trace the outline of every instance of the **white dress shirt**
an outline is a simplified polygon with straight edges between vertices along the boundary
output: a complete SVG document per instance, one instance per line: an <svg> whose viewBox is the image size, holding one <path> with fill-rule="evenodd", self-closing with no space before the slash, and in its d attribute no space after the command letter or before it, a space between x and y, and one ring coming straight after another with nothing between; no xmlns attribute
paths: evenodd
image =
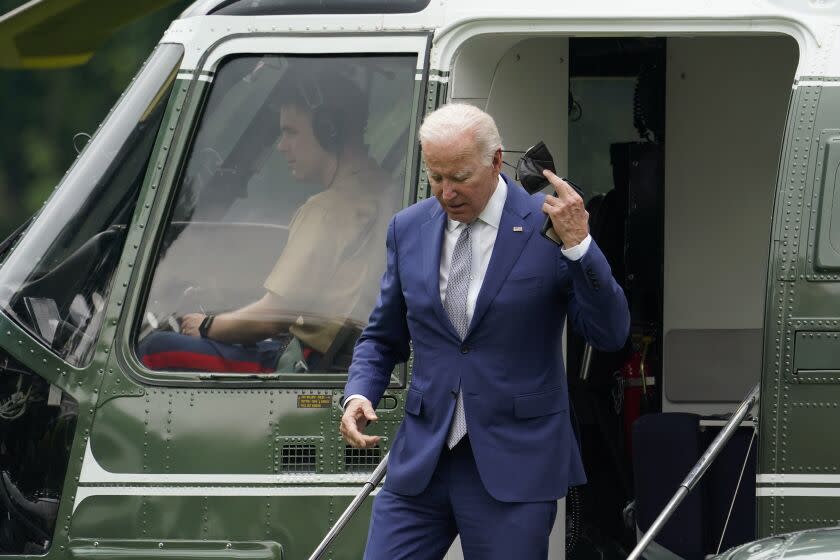
<svg viewBox="0 0 840 560"><path fill-rule="evenodd" d="M486 274L497 235L508 191L508 186L500 175L495 189L484 209L473 223L470 234L472 250L472 268L467 297L467 324L471 322L479 292ZM445 301L445 297L453 251L458 238L466 224L447 218L441 250L439 270L439 290L441 302ZM591 236L587 236L579 245L568 249L561 247L562 254L570 260L577 261L585 255L591 242ZM345 406L351 400L357 398L367 399L363 395L353 394L345 399Z"/></svg>

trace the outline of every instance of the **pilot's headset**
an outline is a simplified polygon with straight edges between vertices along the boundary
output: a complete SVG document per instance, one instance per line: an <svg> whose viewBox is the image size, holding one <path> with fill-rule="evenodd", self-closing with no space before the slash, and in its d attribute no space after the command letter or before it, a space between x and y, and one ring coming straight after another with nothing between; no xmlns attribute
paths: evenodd
<svg viewBox="0 0 840 560"><path fill-rule="evenodd" d="M299 92L307 108L311 111L313 132L320 145L328 152L335 153L354 135L361 137L367 120L368 110L366 97L356 83L348 77L338 74L327 76L301 76L298 86Z"/></svg>

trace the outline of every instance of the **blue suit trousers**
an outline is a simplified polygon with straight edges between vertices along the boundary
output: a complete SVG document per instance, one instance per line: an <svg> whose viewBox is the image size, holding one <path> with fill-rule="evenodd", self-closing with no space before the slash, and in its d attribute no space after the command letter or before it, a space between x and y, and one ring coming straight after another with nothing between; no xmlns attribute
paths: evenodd
<svg viewBox="0 0 840 560"><path fill-rule="evenodd" d="M549 536L557 511L557 502L502 502L495 499L487 492L480 478L467 435L452 451L444 446L429 485L417 496L400 495L383 488L375 498L364 560L440 560L449 548L456 535L460 534L465 560L545 560L548 555Z"/></svg>

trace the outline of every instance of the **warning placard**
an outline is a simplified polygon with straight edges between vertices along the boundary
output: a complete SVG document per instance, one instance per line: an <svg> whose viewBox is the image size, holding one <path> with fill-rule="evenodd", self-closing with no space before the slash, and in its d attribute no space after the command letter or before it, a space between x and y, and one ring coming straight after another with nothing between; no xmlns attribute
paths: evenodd
<svg viewBox="0 0 840 560"><path fill-rule="evenodd" d="M311 409L316 408L329 408L332 403L332 397L328 394L303 394L297 396L297 408Z"/></svg>

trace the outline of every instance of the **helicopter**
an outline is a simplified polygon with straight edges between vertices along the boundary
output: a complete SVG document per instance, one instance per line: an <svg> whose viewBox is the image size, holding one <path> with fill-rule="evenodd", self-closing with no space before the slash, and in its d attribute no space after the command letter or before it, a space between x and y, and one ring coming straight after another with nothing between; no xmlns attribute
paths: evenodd
<svg viewBox="0 0 840 560"><path fill-rule="evenodd" d="M551 149L557 169L580 184L592 219L591 230L629 299L633 334L620 354L593 351L571 330L564 336L570 396L589 482L562 501L552 538L551 558L624 557L752 385L760 385L759 412L741 422L718 463L661 532L645 558L814 558L840 550L840 447L831 444L840 384L840 13L837 0L601 1L571 4L534 0L514 4L497 0L198 0L178 17L40 210L0 245L0 552L4 557L93 558L130 557L307 558L387 452L403 416L413 362L397 366L369 433L382 437L375 449L352 449L337 433L349 359L376 297L385 254L383 218L431 195L416 134L424 115L446 102L470 103L488 111L500 127L508 170L540 139ZM110 5L84 0L32 0L0 18L0 66L41 68L84 63L115 28L168 1ZM330 559L360 558L364 552L370 499L327 551ZM202 320L195 336L183 333L196 315L240 318L244 327L223 337ZM324 209L341 186L343 218L337 221ZM321 212L322 226L309 230L301 216ZM338 168L359 179L334 185ZM457 542L446 558L460 558ZM285 328L266 333L267 321Z"/></svg>

